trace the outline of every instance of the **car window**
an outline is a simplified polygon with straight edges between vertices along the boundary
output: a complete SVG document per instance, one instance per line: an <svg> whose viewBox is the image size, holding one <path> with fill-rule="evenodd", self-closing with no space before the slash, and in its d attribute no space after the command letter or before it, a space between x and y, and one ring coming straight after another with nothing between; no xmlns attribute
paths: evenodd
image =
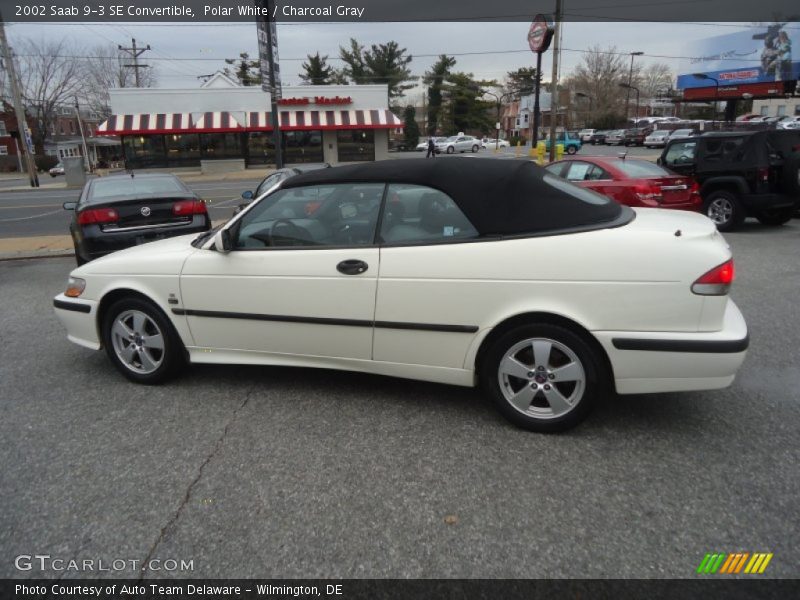
<svg viewBox="0 0 800 600"><path fill-rule="evenodd" d="M564 163L553 163L546 166L545 169L546 170L554 175L561 177L562 173L565 167Z"/></svg>
<svg viewBox="0 0 800 600"><path fill-rule="evenodd" d="M260 183L255 192L254 196L257 197L261 195L278 183L284 179L287 178L285 172L277 172L272 174L266 178Z"/></svg>
<svg viewBox="0 0 800 600"><path fill-rule="evenodd" d="M322 185L280 189L266 197L243 217L237 227L235 247L241 249L259 249L290 246L305 247L342 247L370 245L374 242L379 210L385 186L381 184L362 184L352 183Z"/></svg>
<svg viewBox="0 0 800 600"><path fill-rule="evenodd" d="M390 184L387 191L387 199L381 228L380 237L383 242L407 244L445 242L478 237L478 232L451 198L440 191L424 186L405 184Z"/></svg>
<svg viewBox="0 0 800 600"><path fill-rule="evenodd" d="M709 138L705 140L705 151L703 154L703 160L707 162L734 162L742 159L744 138L742 137L726 137L724 138Z"/></svg>
<svg viewBox="0 0 800 600"><path fill-rule="evenodd" d="M89 194L89 202L96 202L124 197L147 198L162 196L169 197L187 194L186 188L176 179L172 177L137 177L118 177L103 179L95 179L90 187Z"/></svg>
<svg viewBox="0 0 800 600"><path fill-rule="evenodd" d="M670 172L656 164L642 160L621 160L614 163L617 168L628 176L633 178L670 177Z"/></svg>
<svg viewBox="0 0 800 600"><path fill-rule="evenodd" d="M589 181L605 179L611 179L611 176L601 168L593 164L580 161L570 161L568 169L564 178L570 181Z"/></svg>
<svg viewBox="0 0 800 600"><path fill-rule="evenodd" d="M670 145L665 156L665 164L670 165L679 165L690 164L694 162L695 153L697 142L695 141L686 141L684 142L680 142Z"/></svg>

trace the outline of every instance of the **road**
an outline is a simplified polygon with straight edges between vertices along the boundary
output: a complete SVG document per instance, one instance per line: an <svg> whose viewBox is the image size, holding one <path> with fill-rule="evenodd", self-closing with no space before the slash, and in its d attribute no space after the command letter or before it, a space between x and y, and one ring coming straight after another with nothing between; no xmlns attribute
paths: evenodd
<svg viewBox="0 0 800 600"><path fill-rule="evenodd" d="M80 196L80 190L58 190L18 191L0 191L0 238L61 235L67 235L72 213L63 210L62 205L65 201L75 200ZM242 191L254 189L261 179L248 180L186 183L189 187L210 203L209 210L212 220L228 218L240 197ZM596 155L615 156L622 151L627 151L629 155L655 160L660 151L640 148L626 148L587 145L582 148L581 155L586 156ZM483 150L476 154L469 153L461 155L476 158L513 158L517 156L516 148L504 148L497 154L490 150ZM424 152L392 153L392 159L424 159ZM527 157L524 147L519 152L520 157ZM438 157L447 160L450 156Z"/></svg>
<svg viewBox="0 0 800 600"><path fill-rule="evenodd" d="M3 400L0 446L0 577L56 577L62 573L14 570L13 556L43 553L66 559L143 560L146 556L192 560L198 577L473 578L691 578L706 552L774 552L765 577L796 577L800 556L800 449L796 437L800 414L800 346L796 286L800 271L795 258L800 222L772 230L749 221L742 231L727 235L736 256L738 278L732 294L750 323L752 349L732 388L723 391L610 398L579 428L562 435L537 435L512 428L473 390L359 374L284 368L203 366L166 385L151 387L127 383L103 355L70 344L52 312L51 297L61 291L74 262L69 259L0 262L0 377Z"/></svg>
<svg viewBox="0 0 800 600"><path fill-rule="evenodd" d="M21 191L0 191L0 238L24 237L46 235L68 235L68 228L72 213L61 208L64 202L77 200L81 190L63 190ZM232 214L232 209L240 199L241 191L255 189L260 179L249 180L187 183L187 185L209 203L209 210L212 220L227 218Z"/></svg>

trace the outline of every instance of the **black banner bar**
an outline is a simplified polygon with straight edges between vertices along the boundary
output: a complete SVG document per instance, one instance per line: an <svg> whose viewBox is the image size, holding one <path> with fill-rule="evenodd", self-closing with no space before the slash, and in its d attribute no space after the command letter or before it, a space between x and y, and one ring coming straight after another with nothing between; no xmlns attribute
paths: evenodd
<svg viewBox="0 0 800 600"><path fill-rule="evenodd" d="M434 2L427 0L348 0L276 0L273 10L277 22L436 22L530 22L536 14L553 12L554 0L438 0ZM0 9L6 22L107 22L111 24L127 22L253 22L263 8L263 3L251 0L135 0L128 2L113 0L0 0ZM569 0L564 9L564 21L634 22L719 21L735 22L800 21L800 8L795 0L637 0Z"/></svg>

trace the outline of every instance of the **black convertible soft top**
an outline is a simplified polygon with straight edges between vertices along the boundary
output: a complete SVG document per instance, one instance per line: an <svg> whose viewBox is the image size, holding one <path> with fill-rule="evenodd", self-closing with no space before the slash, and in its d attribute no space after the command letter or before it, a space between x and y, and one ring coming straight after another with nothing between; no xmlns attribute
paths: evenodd
<svg viewBox="0 0 800 600"><path fill-rule="evenodd" d="M549 173L529 160L453 157L441 157L434 159L394 159L318 170L297 175L284 183L282 187L289 188L317 184L352 183L398 183L415 184L440 190L453 199L471 222L482 235L518 235L619 226L629 222L635 214L630 209L591 191L577 187Z"/></svg>

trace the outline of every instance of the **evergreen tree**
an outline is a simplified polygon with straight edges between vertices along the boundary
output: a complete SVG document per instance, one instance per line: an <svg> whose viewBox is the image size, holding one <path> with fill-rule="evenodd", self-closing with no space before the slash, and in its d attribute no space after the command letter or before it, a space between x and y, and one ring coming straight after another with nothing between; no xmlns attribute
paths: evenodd
<svg viewBox="0 0 800 600"><path fill-rule="evenodd" d="M322 56L318 52L314 55L307 55L308 61L302 64L303 72L298 75L306 84L315 85L327 85L332 84L333 68L327 65L328 55Z"/></svg>
<svg viewBox="0 0 800 600"><path fill-rule="evenodd" d="M225 68L223 72L227 76L239 81L240 85L246 86L261 85L260 64L258 59L251 60L247 52L240 53L239 59L225 59L226 64L236 67L233 69Z"/></svg>
<svg viewBox="0 0 800 600"><path fill-rule="evenodd" d="M350 38L350 47L340 47L340 57L345 64L342 73L355 84L383 83L388 85L389 96L390 100L401 96L405 90L410 89L414 85L405 83L411 79L411 73L408 66L412 60L412 56L406 55L407 49L400 47L394 40L384 44L372 45L368 51L356 39Z"/></svg>
<svg viewBox="0 0 800 600"><path fill-rule="evenodd" d="M449 75L446 80L444 91L447 107L445 118L447 124L445 128L447 133L452 134L469 130L476 130L487 131L492 129L493 122L490 113L493 103L481 99L487 87L491 87L496 82L475 80L471 73L456 72Z"/></svg>
<svg viewBox="0 0 800 600"><path fill-rule="evenodd" d="M404 111L404 133L407 149L413 149L419 144L420 130L416 120L416 113L415 109L412 105L408 105Z"/></svg>
<svg viewBox="0 0 800 600"><path fill-rule="evenodd" d="M427 134L431 136L435 135L440 125L440 121L442 106L442 88L445 78L449 75L451 67L455 66L457 60L453 57L449 57L443 54L439 58L435 64L424 75L423 82L428 85Z"/></svg>

